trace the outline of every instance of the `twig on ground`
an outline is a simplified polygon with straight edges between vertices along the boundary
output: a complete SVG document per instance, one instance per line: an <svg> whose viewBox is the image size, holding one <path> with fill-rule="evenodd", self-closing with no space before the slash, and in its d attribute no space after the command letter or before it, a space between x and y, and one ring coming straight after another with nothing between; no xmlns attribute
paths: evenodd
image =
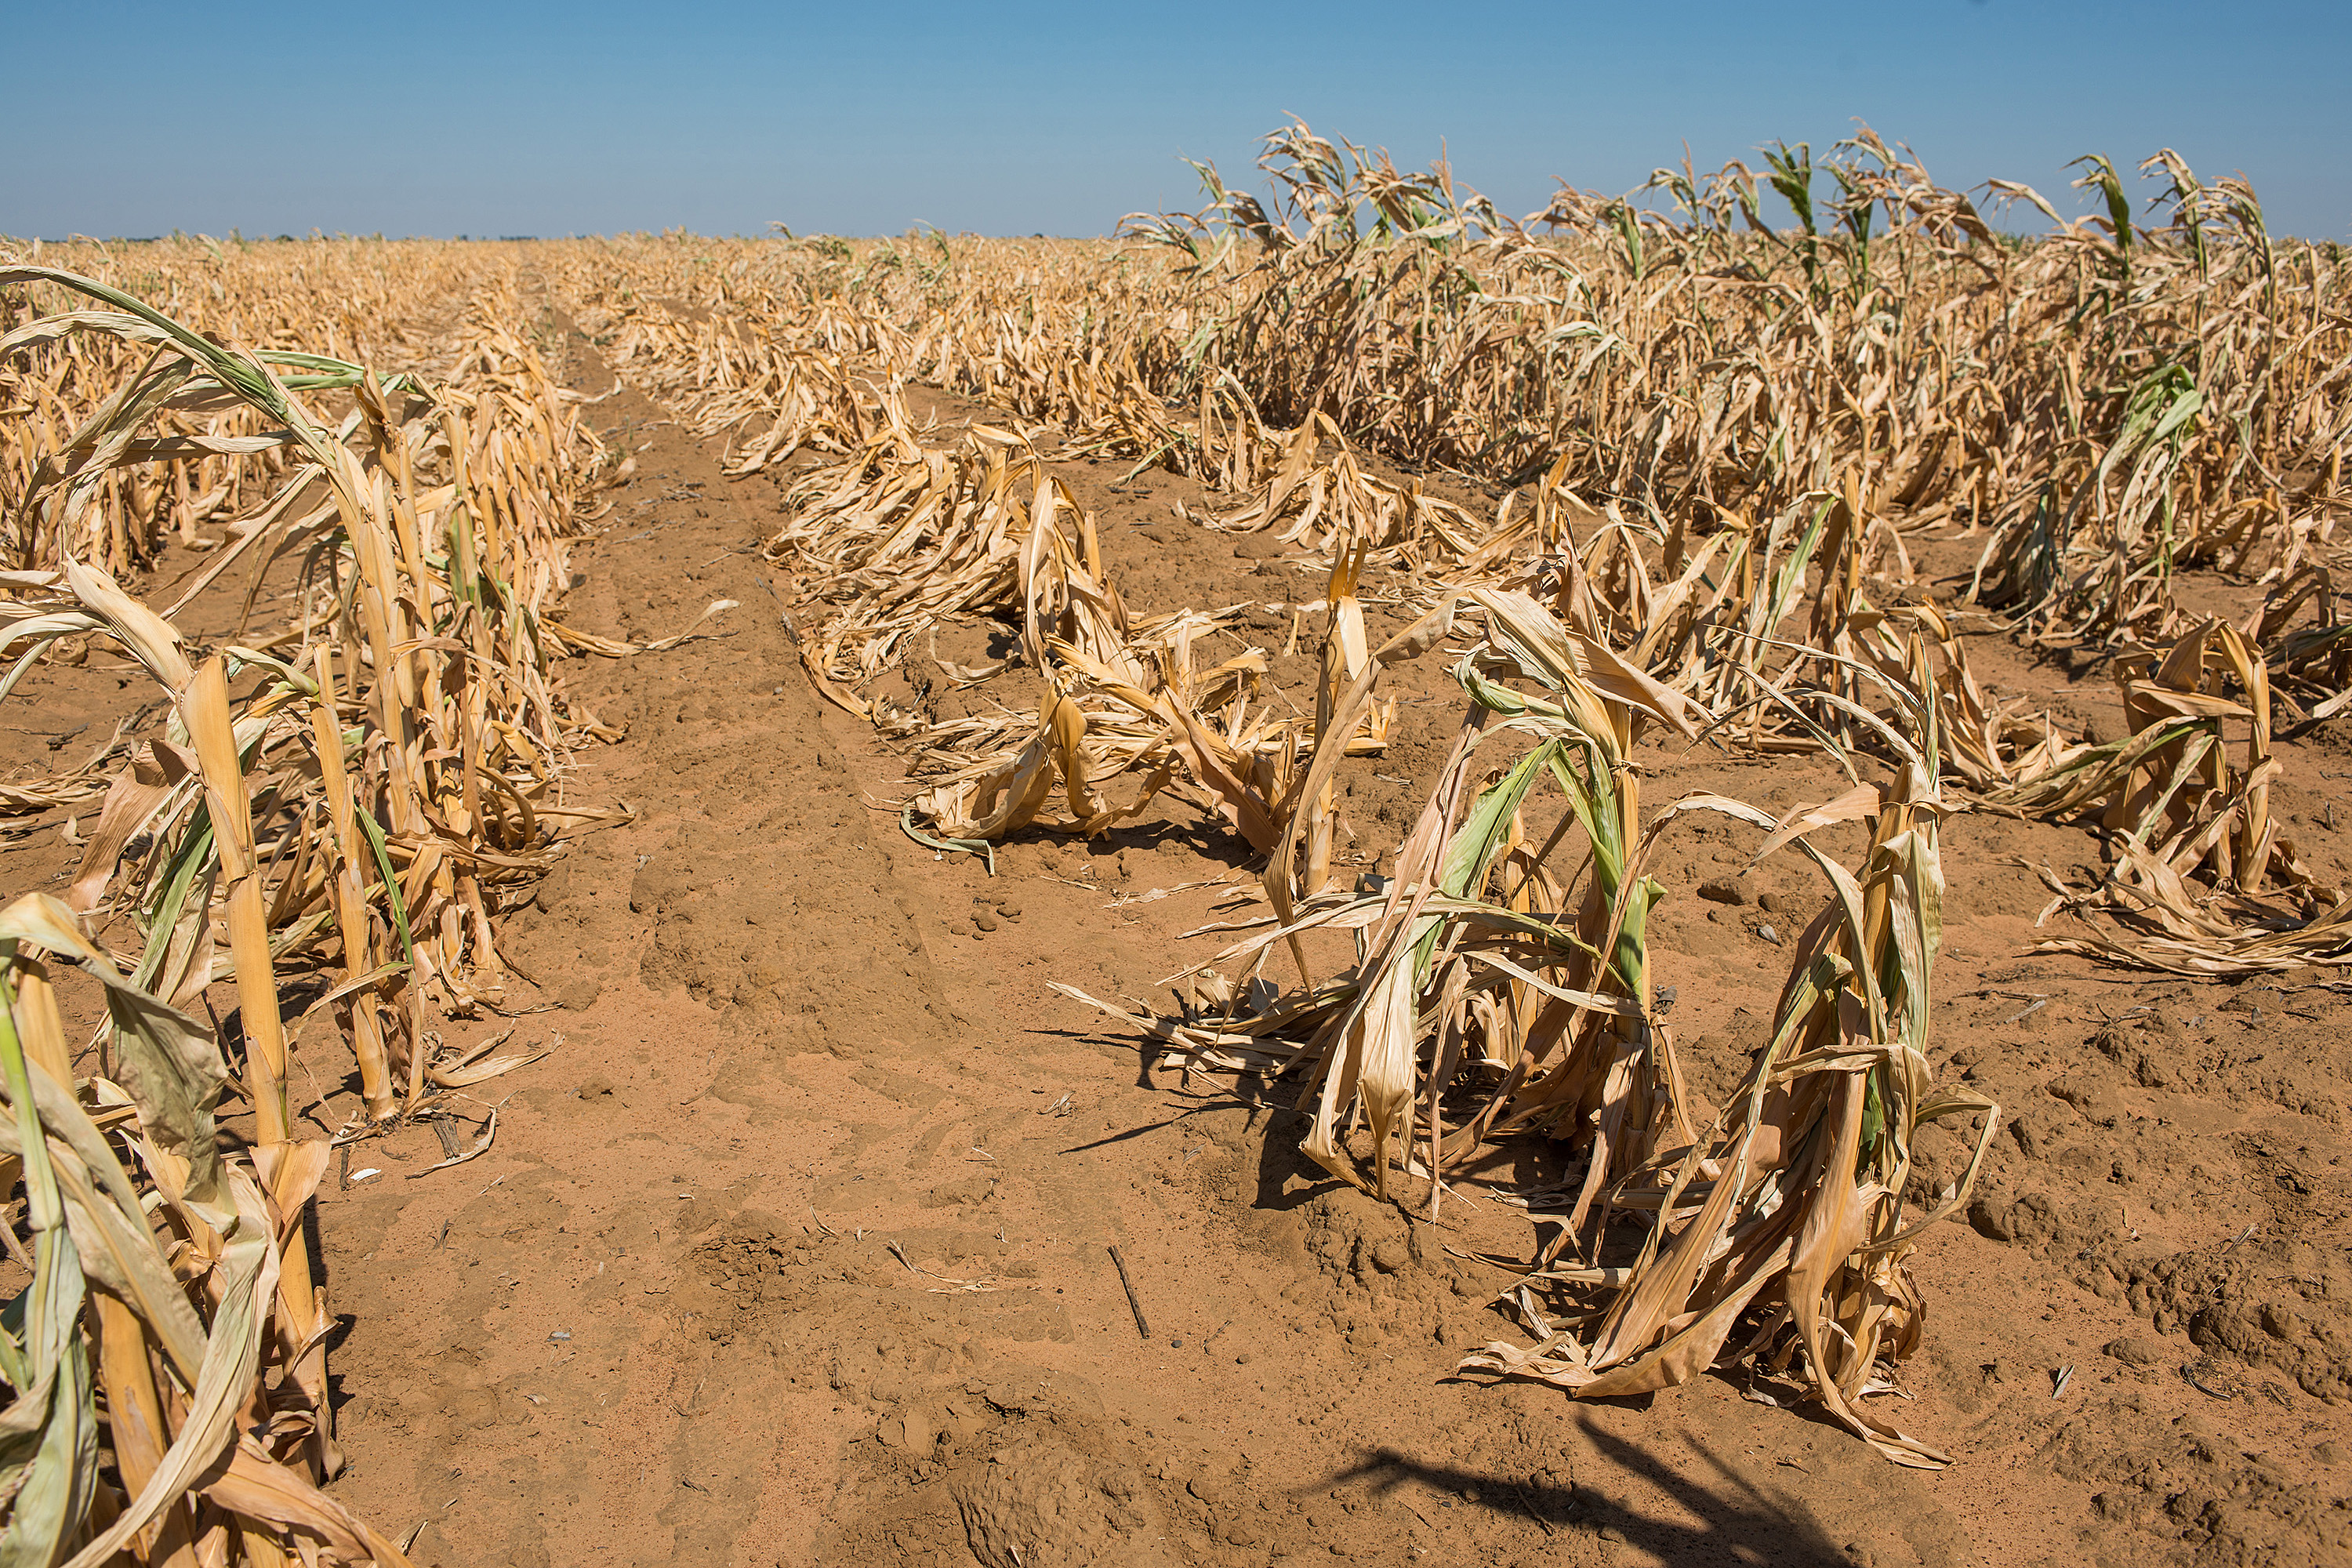
<svg viewBox="0 0 2352 1568"><path fill-rule="evenodd" d="M1126 1263L1118 1247L1113 1245L1107 1248L1118 1270L1140 1337L1148 1341L1151 1336L1148 1322Z"/></svg>

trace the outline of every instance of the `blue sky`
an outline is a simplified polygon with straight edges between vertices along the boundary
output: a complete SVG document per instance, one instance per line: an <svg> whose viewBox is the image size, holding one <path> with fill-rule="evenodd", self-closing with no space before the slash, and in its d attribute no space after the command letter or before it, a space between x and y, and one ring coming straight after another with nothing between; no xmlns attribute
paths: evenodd
<svg viewBox="0 0 2352 1568"><path fill-rule="evenodd" d="M1860 119L1915 148L1942 184L2023 179L2073 211L2064 163L2095 150L2125 165L2169 144L2208 179L2240 171L2253 179L2275 231L2352 238L2352 5L2287 0L2190 5L2167 0L1944 0L1432 5L1028 4L629 5L202 5L24 0L10 15L10 133L0 161L0 234L138 236L182 228L218 233L566 234L682 226L703 232L897 232L917 223L990 233L1103 234L1128 210L1195 204L1188 154L1246 175L1257 137L1290 113L1419 167L1447 146L1457 175L1516 213L1542 206L1555 179L1616 193L1690 151L1702 171L1780 137L1824 149Z"/></svg>

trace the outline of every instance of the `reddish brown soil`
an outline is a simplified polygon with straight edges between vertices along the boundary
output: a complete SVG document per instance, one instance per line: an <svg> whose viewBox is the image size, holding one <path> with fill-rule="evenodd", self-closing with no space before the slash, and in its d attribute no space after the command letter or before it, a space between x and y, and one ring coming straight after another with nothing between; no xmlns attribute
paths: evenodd
<svg viewBox="0 0 2352 1568"><path fill-rule="evenodd" d="M628 390L599 406L643 450L599 536L578 551L569 618L607 635L670 633L723 597L722 635L663 654L568 667L571 685L628 739L586 760L572 797L634 807L634 824L584 836L503 938L548 1058L477 1091L503 1106L490 1151L453 1169L423 1127L360 1146L319 1204L349 1469L335 1489L435 1564L1288 1563L2314 1563L2347 1561L2352 1376L2352 1173L2344 1165L2352 1011L2318 973L2237 984L2191 983L2021 953L2044 892L2010 857L2091 865L2098 847L2080 830L1964 814L1948 826L1948 944L1938 972L1938 1058L2010 1110L1969 1222L1939 1226L1915 1259L1931 1312L1899 1423L1957 1456L1941 1474L1899 1470L1808 1410L1756 1403L1733 1375L1641 1400L1580 1405L1553 1388L1453 1375L1464 1346L1524 1334L1486 1299L1508 1276L1459 1254L1528 1252L1528 1217L1488 1198L1422 1226L1303 1162L1288 1087L1160 1076L1121 1027L1046 987L1141 998L1214 940L1182 942L1246 852L1181 804L1086 846L1024 837L984 866L915 847L897 828L900 760L809 689L756 547L776 521L777 483L726 481L706 451ZM1753 839L1720 828L1674 842L1654 950L1698 1089L1719 1095L1766 1027L1785 961L1764 928L1800 926L1819 898L1794 863L1769 862L1728 905L1693 893L1745 861ZM1313 576L1170 516L1182 480L1066 464L1136 609L1256 602L1255 637L1278 651ZM1353 770L1347 812L1367 865L1391 849L1449 745L1460 705L1435 659L1403 672L1397 742ZM1834 793L1829 767L1673 747L1647 752L1649 801L1710 787L1778 808ZM2344 746L2325 733L2289 744L2280 802L2318 866L2340 876ZM2028 661L1999 637L1974 638L1979 676L2079 722L2114 710L2103 670ZM113 700L110 679L79 670L31 689L18 721L53 735ZM327 1028L302 1042L331 1128L356 1108ZM67 863L47 832L2 862L23 889ZM602 392L613 377L573 335L572 384ZM986 628L942 632L941 658L976 660ZM1313 628L1276 679L1310 690ZM1936 1134L1924 1183L1958 1171L1959 1144ZM1499 1173L1540 1171L1547 1149L1500 1149ZM1142 1335L1108 1249L1118 1247L1150 1329Z"/></svg>

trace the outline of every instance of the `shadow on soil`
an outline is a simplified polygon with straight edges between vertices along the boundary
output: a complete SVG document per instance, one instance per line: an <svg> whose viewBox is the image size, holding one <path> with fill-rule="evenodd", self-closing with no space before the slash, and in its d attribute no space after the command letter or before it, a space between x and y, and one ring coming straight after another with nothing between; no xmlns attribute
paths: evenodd
<svg viewBox="0 0 2352 1568"><path fill-rule="evenodd" d="M1685 1460L1669 1462L1632 1443L1601 1431L1589 1420L1579 1423L1595 1447L1609 1462L1676 1499L1696 1524L1653 1518L1611 1502L1590 1489L1501 1476L1463 1467L1424 1463L1386 1447L1318 1485L1361 1483L1381 1495L1415 1482L1464 1500L1456 1505L1532 1520L1549 1535L1570 1530L1614 1535L1673 1565L1712 1564L1734 1561L1768 1562L1784 1568L1850 1568L1851 1557L1805 1513L1777 1503L1700 1445L1692 1445L1698 1466ZM1714 1471L1715 1485L1706 1483L1699 1466Z"/></svg>

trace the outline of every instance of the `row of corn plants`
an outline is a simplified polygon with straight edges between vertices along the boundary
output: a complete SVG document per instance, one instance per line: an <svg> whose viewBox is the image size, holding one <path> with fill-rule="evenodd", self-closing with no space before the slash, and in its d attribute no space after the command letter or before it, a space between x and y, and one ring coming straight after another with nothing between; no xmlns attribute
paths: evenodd
<svg viewBox="0 0 2352 1568"><path fill-rule="evenodd" d="M161 723L124 729L76 778L7 802L17 812L95 795L97 817L65 896L27 895L0 914L0 1082L12 1113L4 1156L27 1193L31 1286L10 1317L0 1369L15 1394L0 1439L11 1560L47 1563L404 1562L400 1549L318 1489L339 1470L324 1342L331 1323L302 1220L336 1142L369 1136L524 1059L442 1050L440 1026L500 1005L508 980L494 925L564 837L608 816L565 799L573 753L608 731L565 700L554 663L587 646L551 616L607 453L532 348L516 271L433 247L264 247L263 255L180 244L87 261L110 279L36 264L0 265L0 482L14 559L0 612L1 696L44 661L81 662L95 644L131 659L161 697ZM298 978L348 1045L362 1098L335 1139L305 1135L289 1086L288 987ZM94 978L105 1000L94 1059L69 1051L55 980L61 963ZM173 542L211 550L165 605L126 587ZM234 984L236 1026L226 1037L195 1020L211 985ZM259 588L291 578L281 609L254 626ZM123 284L171 298L202 330ZM233 1136L221 1122L238 1100L251 1120ZM378 352L421 367L385 374ZM431 321L457 292L461 319Z"/></svg>

